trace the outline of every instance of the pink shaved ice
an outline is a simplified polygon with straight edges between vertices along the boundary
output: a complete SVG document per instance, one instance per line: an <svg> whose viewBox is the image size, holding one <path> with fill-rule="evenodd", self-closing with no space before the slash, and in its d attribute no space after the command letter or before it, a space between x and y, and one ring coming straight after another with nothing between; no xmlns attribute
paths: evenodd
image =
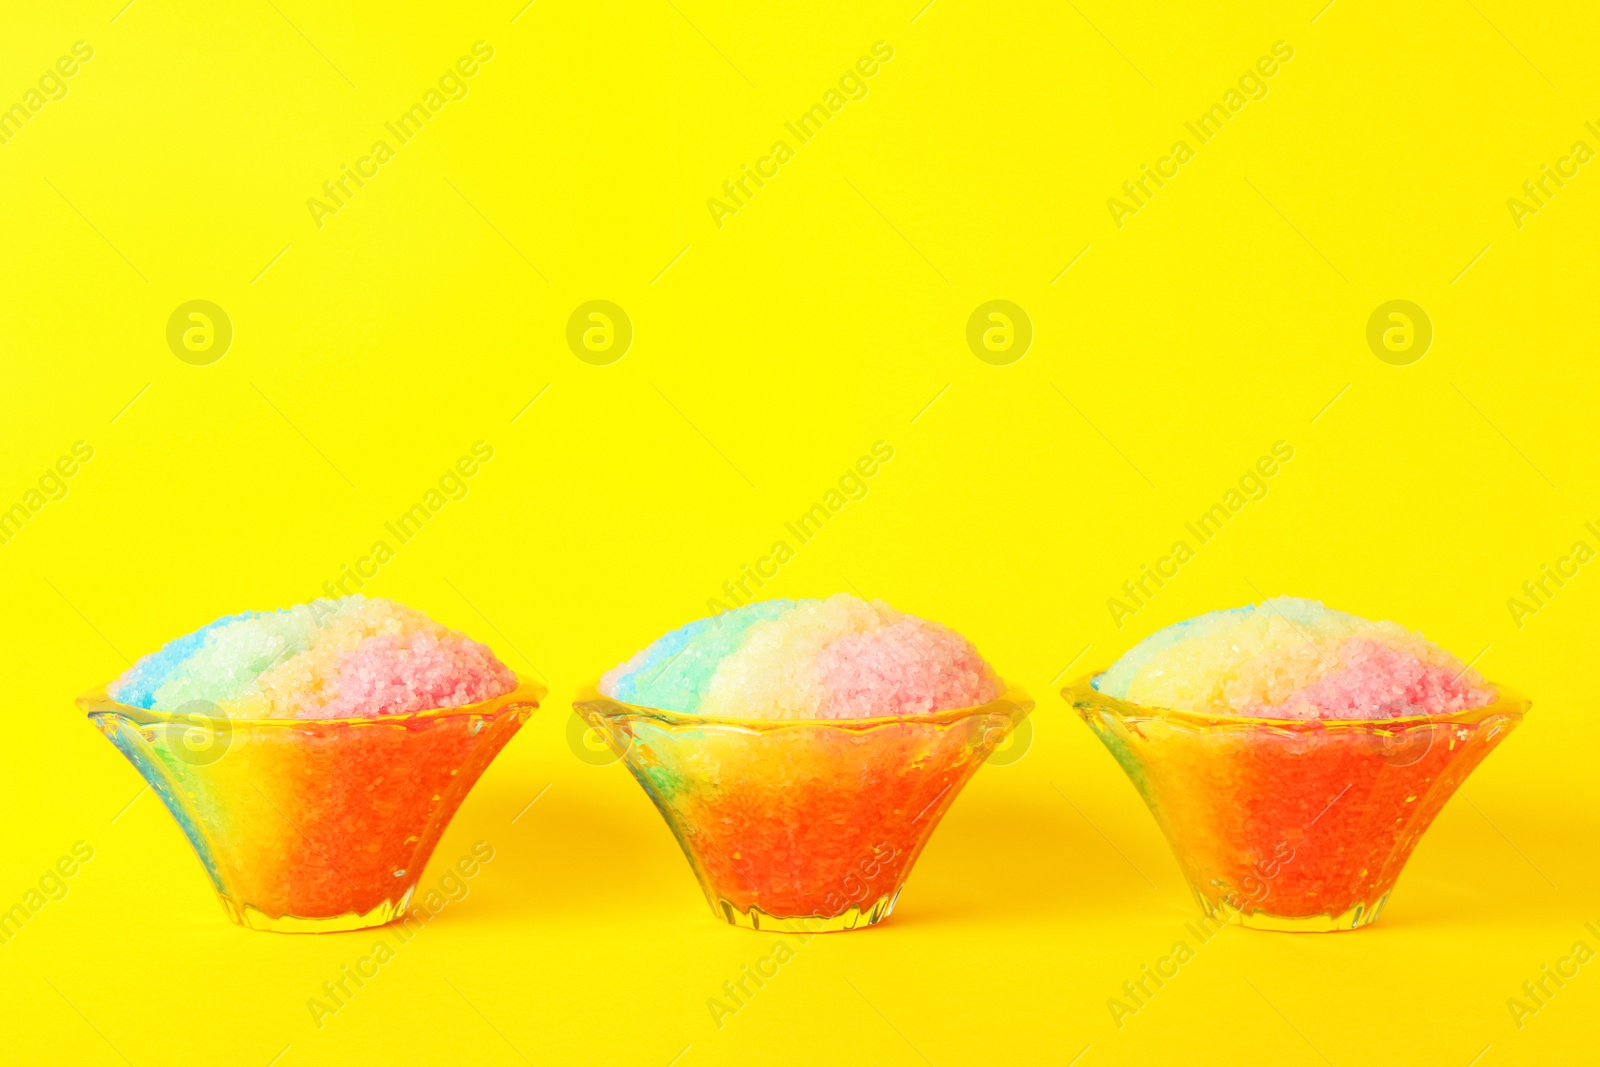
<svg viewBox="0 0 1600 1067"><path fill-rule="evenodd" d="M817 714L824 718L860 718L921 713L981 705L996 699L1001 690L1000 680L965 637L935 623L907 616L877 631L845 635L823 648L817 660L826 695Z"/></svg>
<svg viewBox="0 0 1600 1067"><path fill-rule="evenodd" d="M1351 637L1340 649L1343 666L1296 693L1283 705L1246 710L1244 714L1265 717L1355 719L1442 714L1492 704L1496 693L1473 672L1422 661L1409 653L1372 640Z"/></svg>
<svg viewBox="0 0 1600 1067"><path fill-rule="evenodd" d="M405 635L378 634L337 658L321 694L333 694L322 706L304 705L295 713L302 718L359 717L409 713L481 702L515 688L515 676L487 647L460 634L435 635L424 631Z"/></svg>

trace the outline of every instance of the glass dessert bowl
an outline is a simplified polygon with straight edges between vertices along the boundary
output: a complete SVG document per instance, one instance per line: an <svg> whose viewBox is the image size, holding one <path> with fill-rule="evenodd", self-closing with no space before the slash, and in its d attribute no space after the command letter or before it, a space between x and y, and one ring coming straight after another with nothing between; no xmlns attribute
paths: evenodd
<svg viewBox="0 0 1600 1067"><path fill-rule="evenodd" d="M802 932L838 931L873 925L890 914L918 855L964 785L1034 705L1027 695L1014 688L984 705L936 712L847 719L728 718L676 713L615 700L590 687L574 703L574 710L604 738L627 766L672 829L716 915L739 927Z"/></svg>
<svg viewBox="0 0 1600 1067"><path fill-rule="evenodd" d="M1272 718L1179 711L1127 702L1095 689L1096 672L1065 687L1061 693L1117 759L1155 816L1206 916L1255 929L1309 932L1357 929L1376 920L1419 839L1464 780L1520 721L1531 703L1503 686L1489 705L1434 714L1381 718Z"/></svg>
<svg viewBox="0 0 1600 1067"><path fill-rule="evenodd" d="M515 690L478 703L428 711L360 718L232 718L198 701L185 710L163 712L117 703L102 688L78 698L78 705L146 779L179 824L205 868L231 920L253 929L286 932L330 932L381 925L404 913L438 839L479 776L538 706L546 690L539 683L519 678Z"/></svg>
<svg viewBox="0 0 1600 1067"><path fill-rule="evenodd" d="M219 618L140 658L106 687L81 697L78 704L155 789L192 843L232 919L254 929L309 932L355 929L384 923L404 911L440 834L484 769L538 704L545 688L517 676L491 649L403 604L356 595Z"/></svg>

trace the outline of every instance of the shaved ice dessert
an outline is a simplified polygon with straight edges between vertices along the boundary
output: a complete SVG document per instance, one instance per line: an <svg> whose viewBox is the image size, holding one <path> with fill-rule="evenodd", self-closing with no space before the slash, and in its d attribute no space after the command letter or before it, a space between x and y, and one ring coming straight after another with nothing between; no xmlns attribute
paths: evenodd
<svg viewBox="0 0 1600 1067"><path fill-rule="evenodd" d="M988 703L1003 691L1001 680L965 638L942 625L900 613L881 601L867 602L845 593L823 600L778 600L754 603L689 624L662 637L602 678L600 692L617 699L683 713L741 718L839 719L927 713Z"/></svg>
<svg viewBox="0 0 1600 1067"><path fill-rule="evenodd" d="M1095 689L1133 703L1194 712L1276 718L1372 719L1452 712L1494 703L1495 690L1453 655L1394 622L1373 622L1299 598L1279 597L1251 606L1209 613L1164 629L1141 641L1095 681Z"/></svg>
<svg viewBox="0 0 1600 1067"><path fill-rule="evenodd" d="M1492 685L1450 653L1396 623L1371 621L1307 600L1283 597L1244 607L1208 613L1163 629L1138 644L1108 669L1062 691L1118 760L1157 817L1207 917L1259 928L1304 931L1352 929L1375 921L1416 843L1460 784L1525 714L1529 703Z"/></svg>
<svg viewBox="0 0 1600 1067"><path fill-rule="evenodd" d="M888 916L921 849L963 785L1033 705L1024 694L1007 687L965 638L946 627L844 593L830 598L758 602L691 623L664 636L606 674L574 707L616 750L672 827L716 914L739 926L816 931L871 925Z"/></svg>
<svg viewBox="0 0 1600 1067"><path fill-rule="evenodd" d="M78 701L93 721L139 770L171 811L203 862L231 918L254 928L291 931L352 929L381 924L404 912L438 838L478 777L538 704L544 688L521 680L484 645L394 601L355 596L221 618L140 659L109 686Z"/></svg>
<svg viewBox="0 0 1600 1067"><path fill-rule="evenodd" d="M196 700L211 705L223 715L240 718L340 718L403 714L480 702L514 690L517 678L489 648L400 603L356 595L335 600L319 600L282 610L224 617L140 659L108 688L110 698L134 707L173 712Z"/></svg>

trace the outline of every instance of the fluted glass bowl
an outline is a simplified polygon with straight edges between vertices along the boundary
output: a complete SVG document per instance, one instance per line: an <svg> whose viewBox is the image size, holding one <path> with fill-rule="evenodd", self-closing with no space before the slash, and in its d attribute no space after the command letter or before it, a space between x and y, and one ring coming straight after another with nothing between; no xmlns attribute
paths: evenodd
<svg viewBox="0 0 1600 1067"><path fill-rule="evenodd" d="M215 706L197 702L173 713L131 707L110 699L103 688L77 699L89 718L136 767L176 819L203 864L231 920L254 929L287 932L327 932L379 926L404 913L437 840L479 776L540 703L546 687L519 677L516 690L481 703L409 714L337 719L249 719L225 717Z"/></svg>
<svg viewBox="0 0 1600 1067"><path fill-rule="evenodd" d="M918 855L963 786L1034 705L1016 688L986 705L926 714L856 719L730 719L681 714L615 701L592 688L580 694L573 707L620 756L671 827L718 918L746 928L814 932L846 930L875 924L889 915Z"/></svg>
<svg viewBox="0 0 1600 1067"><path fill-rule="evenodd" d="M1062 694L1117 759L1153 813L1207 917L1258 929L1311 932L1355 929L1375 921L1419 839L1462 782L1523 717L1531 703L1502 686L1493 705L1446 714L1374 720L1309 720L1214 716L1135 705L1094 690L1095 673L1064 687Z"/></svg>

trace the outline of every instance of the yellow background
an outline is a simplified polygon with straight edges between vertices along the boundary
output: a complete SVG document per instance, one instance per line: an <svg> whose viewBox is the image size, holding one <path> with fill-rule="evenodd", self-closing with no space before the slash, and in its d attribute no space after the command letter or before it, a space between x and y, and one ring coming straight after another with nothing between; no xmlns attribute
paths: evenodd
<svg viewBox="0 0 1600 1067"><path fill-rule="evenodd" d="M78 840L96 856L0 953L0 1012L7 1059L95 1064L591 1063L1134 1064L1533 1064L1592 1057L1600 1029L1600 965L1590 964L1519 1031L1505 1003L1600 921L1591 633L1600 617L1600 574L1587 567L1519 629L1506 603L1600 519L1593 311L1600 175L1592 162L1519 230L1505 202L1600 124L1599 22L1576 6L1473 2L1154 5L933 2L759 6L699 0L418 5L77 1L6 6L0 29L0 105L19 99L79 39L96 54L0 152L0 503L9 506L79 439L96 455L0 552L5 700L0 906L9 906ZM463 805L422 885L481 839L497 850L470 889L319 1031L306 1005L375 935L277 936L230 926L175 824L71 701L142 654L220 614L309 599L479 439L496 457L367 587L471 632L552 694ZM720 1030L705 1003L775 940L715 922L667 830L623 768L582 763L566 742L572 691L658 634L693 617L878 439L896 457L762 592L792 597L852 589L957 627L1038 700L1031 751L978 776L936 834L886 926L814 940ZM1337 937L1225 931L1119 1031L1105 1002L1181 937L1196 909L1152 820L1115 764L1055 691L1170 621L1283 592L1406 623L1534 697L1535 711L1442 813L1375 928ZM1296 457L1121 630L1105 604L1280 439ZM1147 206L1117 229L1105 205L1281 39L1295 57ZM705 204L881 39L895 57L720 230ZM495 57L320 230L305 205L480 39ZM609 367L581 363L564 342L568 314L589 299L614 300L634 322L632 350ZM1391 298L1424 307L1436 336L1421 362L1391 367L1366 347L1367 316ZM989 366L965 345L968 314L991 298L1023 306L1036 338L1020 362ZM219 363L191 367L166 347L167 317L191 298L224 307L236 336Z"/></svg>

